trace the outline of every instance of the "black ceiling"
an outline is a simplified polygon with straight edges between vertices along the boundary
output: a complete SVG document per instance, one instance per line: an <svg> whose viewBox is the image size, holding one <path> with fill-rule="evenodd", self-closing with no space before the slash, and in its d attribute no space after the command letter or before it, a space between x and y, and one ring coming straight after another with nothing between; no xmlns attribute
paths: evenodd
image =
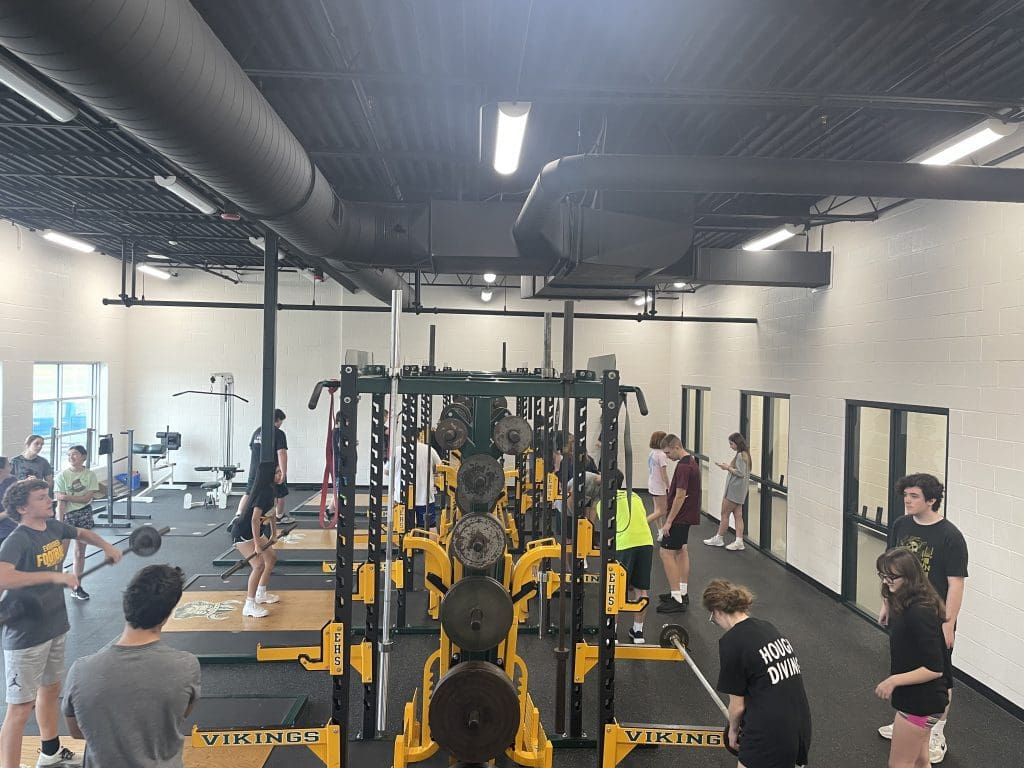
<svg viewBox="0 0 1024 768"><path fill-rule="evenodd" d="M195 6L300 140L341 197L363 200L487 199L522 196L546 161L580 152L773 156L902 161L987 116L1020 117L1024 100L1024 0L758 0L521 0L193 0ZM56 124L19 96L0 87L0 215L33 227L76 233L111 254L120 255L121 241L198 266L258 266L262 256L248 241L254 226L199 214L154 184L152 175L176 173L170 164L85 108L72 124ZM713 195L698 204L698 243L720 247L743 241L755 229L806 214L810 200ZM495 174L488 158L493 103L508 100L534 101L520 171L510 178ZM649 203L671 213L673 198L663 195ZM483 160L478 159L482 106L485 112Z"/></svg>

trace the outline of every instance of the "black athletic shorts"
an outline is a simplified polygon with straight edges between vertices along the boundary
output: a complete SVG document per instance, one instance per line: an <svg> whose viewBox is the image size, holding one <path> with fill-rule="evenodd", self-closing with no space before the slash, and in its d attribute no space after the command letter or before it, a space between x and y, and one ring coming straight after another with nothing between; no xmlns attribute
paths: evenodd
<svg viewBox="0 0 1024 768"><path fill-rule="evenodd" d="M944 648L944 652L945 656L944 661L943 679L945 683L948 691L953 688L953 670L952 657L953 649L949 648Z"/></svg>
<svg viewBox="0 0 1024 768"><path fill-rule="evenodd" d="M668 535L662 537L660 544L661 548L674 551L681 550L683 546L687 546L689 531L692 526L685 524L674 524L670 527Z"/></svg>
<svg viewBox="0 0 1024 768"><path fill-rule="evenodd" d="M290 491L286 483L275 484L274 489L274 498L277 499L283 498L289 495ZM254 487L255 480L251 479L246 488L246 493L251 495Z"/></svg>
<svg viewBox="0 0 1024 768"><path fill-rule="evenodd" d="M635 589L650 590L650 578L653 556L653 545L643 545L618 551L616 557L627 573L627 584Z"/></svg>
<svg viewBox="0 0 1024 768"><path fill-rule="evenodd" d="M252 532L250 527L245 530L240 530L238 526L232 525L232 543L235 544L243 542L252 542ZM271 535L271 529L269 524L264 524L261 528L260 532L262 537L269 539Z"/></svg>

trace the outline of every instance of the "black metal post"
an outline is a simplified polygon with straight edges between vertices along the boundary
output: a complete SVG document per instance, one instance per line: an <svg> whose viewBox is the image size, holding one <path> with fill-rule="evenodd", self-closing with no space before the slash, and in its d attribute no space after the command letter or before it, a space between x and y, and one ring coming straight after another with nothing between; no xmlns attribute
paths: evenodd
<svg viewBox="0 0 1024 768"><path fill-rule="evenodd" d="M261 409L261 441L259 474L254 483L262 487L272 483L276 462L276 434L274 414L276 397L276 347L278 280L278 235L269 229L265 234L264 255L263 336L262 361Z"/></svg>
<svg viewBox="0 0 1024 768"><path fill-rule="evenodd" d="M604 753L605 726L613 723L615 718L615 648L617 640L615 615L607 613L608 575L608 564L615 561L616 501L612 475L617 467L618 445L618 415L621 402L618 371L606 371L603 376L603 392L601 404L602 431L601 538L600 594L602 607L600 617L598 653L598 704L597 723L598 761Z"/></svg>
<svg viewBox="0 0 1024 768"><path fill-rule="evenodd" d="M406 533L415 526L416 472L418 444L416 417L417 395L403 395L401 419L402 431L401 460L401 481L402 495L401 502L404 506L404 520ZM397 591L396 626L405 627L407 623L406 610L407 606L406 595L413 581L412 558L403 555L403 566L404 574L403 589Z"/></svg>
<svg viewBox="0 0 1024 768"><path fill-rule="evenodd" d="M569 527L573 518L568 509L568 490L572 481L568 466L563 457L559 473L561 497L560 520L561 544L559 564L558 623L558 645L555 651L557 665L555 713L556 731L561 734L566 734L565 721L568 649L566 645L566 631L567 607L566 598L567 550L570 533ZM562 403L562 444L563 456L569 440L569 405L573 381L573 319L574 305L572 301L566 301L564 307L562 373L563 390ZM573 471L578 472L580 467L576 466Z"/></svg>
<svg viewBox="0 0 1024 768"><path fill-rule="evenodd" d="M334 620L342 625L347 644L352 635L352 569L354 545L355 490L357 459L358 369L354 366L346 366L341 369L340 403L334 437L335 481L338 485L338 496L335 579ZM332 721L344 731L349 727L349 719L351 668L345 663L342 674L333 677L332 706ZM343 737L341 741L341 767L348 766L348 739Z"/></svg>
<svg viewBox="0 0 1024 768"><path fill-rule="evenodd" d="M372 593L376 602L366 605L364 638L373 644L371 657L373 666L371 682L363 684L363 722L360 736L361 740L375 740L377 727L377 705L379 653L379 622L376 601L379 596L379 581L377 577L380 559L381 522L383 511L383 467L388 445L386 433L387 421L384 416L385 408L385 393L372 394L371 408L370 475L368 519L367 568L368 577L373 579ZM391 472L400 471L395 467L391 467Z"/></svg>
<svg viewBox="0 0 1024 768"><path fill-rule="evenodd" d="M574 545L574 555L572 559L571 592L571 621L569 647L569 669L575 669L577 644L583 642L584 622L584 560L578 556L581 549L590 547L593 541L580 541L578 535L578 521L585 516L586 501L584 495L586 472L586 429L587 399L577 397L574 401L574 426L575 442L574 459L575 475L573 479L574 489L574 501L571 520ZM583 684L574 681L571 686L569 711L570 715L569 738L581 738L583 734Z"/></svg>
<svg viewBox="0 0 1024 768"><path fill-rule="evenodd" d="M137 272L136 267L136 246L134 242L132 242L130 248L131 287L131 297L134 301L136 297Z"/></svg>

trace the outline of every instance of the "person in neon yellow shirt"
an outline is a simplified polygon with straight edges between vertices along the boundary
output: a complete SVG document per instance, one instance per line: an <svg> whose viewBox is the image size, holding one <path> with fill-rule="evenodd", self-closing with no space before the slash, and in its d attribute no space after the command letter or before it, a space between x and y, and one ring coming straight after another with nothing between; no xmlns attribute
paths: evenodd
<svg viewBox="0 0 1024 768"><path fill-rule="evenodd" d="M629 494L622 486L624 480L622 472L615 468L610 474L610 480L616 490L616 558L626 571L631 603L649 596L651 570L653 558L653 538L644 504L638 493ZM628 634L634 644L645 644L644 625L647 607L637 613ZM601 503L594 506L599 519L601 514Z"/></svg>

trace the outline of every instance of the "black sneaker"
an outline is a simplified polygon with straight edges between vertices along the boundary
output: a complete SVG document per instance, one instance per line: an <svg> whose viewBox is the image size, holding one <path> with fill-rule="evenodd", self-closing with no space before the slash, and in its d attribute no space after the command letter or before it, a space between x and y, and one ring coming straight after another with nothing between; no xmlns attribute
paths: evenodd
<svg viewBox="0 0 1024 768"><path fill-rule="evenodd" d="M689 606L689 595L684 595L681 602L672 599L665 601L658 605L656 611L659 613L683 613L687 611Z"/></svg>
<svg viewBox="0 0 1024 768"><path fill-rule="evenodd" d="M643 629L637 630L631 628L628 630L628 634L634 644L645 644L645 640L644 636Z"/></svg>
<svg viewBox="0 0 1024 768"><path fill-rule="evenodd" d="M91 596L80 585L79 587L71 591L71 596L78 600L85 601L89 600Z"/></svg>

